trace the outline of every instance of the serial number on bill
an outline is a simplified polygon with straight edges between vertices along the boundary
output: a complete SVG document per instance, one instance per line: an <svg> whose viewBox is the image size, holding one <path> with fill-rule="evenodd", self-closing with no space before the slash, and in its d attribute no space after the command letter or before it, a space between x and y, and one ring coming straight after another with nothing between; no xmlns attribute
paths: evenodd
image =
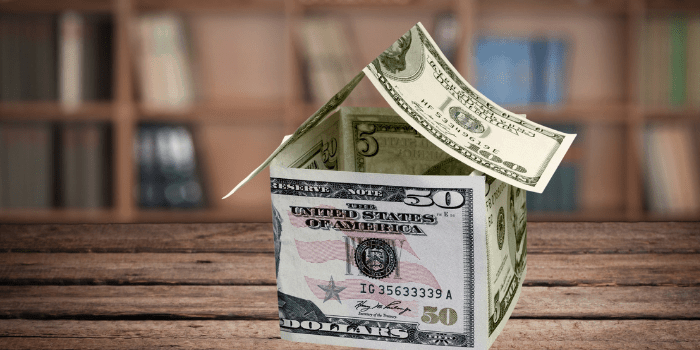
<svg viewBox="0 0 700 350"><path fill-rule="evenodd" d="M452 299L451 290L446 290L445 292L441 289L409 287L405 286L383 285L377 285L369 283L361 283L362 291L359 293L364 294L378 294L392 296L401 296L423 298L429 298L440 299L444 296L445 299Z"/></svg>

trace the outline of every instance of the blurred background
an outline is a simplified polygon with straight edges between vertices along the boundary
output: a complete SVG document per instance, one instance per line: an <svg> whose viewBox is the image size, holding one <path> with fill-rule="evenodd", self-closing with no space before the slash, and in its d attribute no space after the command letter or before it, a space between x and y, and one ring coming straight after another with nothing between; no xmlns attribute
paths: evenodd
<svg viewBox="0 0 700 350"><path fill-rule="evenodd" d="M499 104L534 121L578 136L544 194L527 194L529 221L589 221L700 220L700 5L697 1L627 0L183 0L0 0L0 222L54 223L65 222L200 222L271 221L268 171L261 174L229 200L220 199L274 150L284 135L289 134L353 76L417 22L422 22L453 64L472 85ZM360 106L388 106L365 78L346 104Z"/></svg>

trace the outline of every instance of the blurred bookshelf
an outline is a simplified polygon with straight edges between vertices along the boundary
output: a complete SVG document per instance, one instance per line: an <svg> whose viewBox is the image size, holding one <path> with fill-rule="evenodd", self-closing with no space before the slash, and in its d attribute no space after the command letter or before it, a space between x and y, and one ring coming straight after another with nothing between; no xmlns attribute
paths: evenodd
<svg viewBox="0 0 700 350"><path fill-rule="evenodd" d="M219 199L269 155L281 140L324 103L324 94L342 88L348 74L354 75L415 23L422 22L466 79L495 102L536 122L580 134L567 155L549 193L528 196L529 221L591 221L700 220L700 169L697 161L700 145L700 73L697 43L700 27L700 8L695 1L627 0L554 1L517 0L197 0L12 0L0 2L0 163L0 222L62 223L67 222L204 222L270 221L267 173L261 174L231 199ZM180 186L153 187L164 196L160 201L143 201L147 169L163 169L184 163L188 174L154 173L164 185L180 182ZM346 104L367 106L388 106L365 78ZM23 135L17 128L46 136L45 145L29 150L7 151L7 140ZM10 201L9 192L17 184L42 189L35 204ZM40 163L8 170L10 162L38 156ZM89 183L96 198L86 200L75 187ZM80 164L79 182L69 181L71 164ZM494 85L491 73L518 80ZM82 59L70 58L70 45L79 45ZM28 174L49 173L28 186ZM28 66L17 63L26 51L33 61ZM21 97L12 88L31 80ZM81 27L77 41L64 31ZM319 43L330 53L322 57L315 50ZM681 171L652 172L656 165ZM7 33L17 32L31 38L20 40ZM161 139L143 137L161 130ZM323 62L330 65L343 68L328 72ZM187 193L194 193L197 201L187 202Z"/></svg>

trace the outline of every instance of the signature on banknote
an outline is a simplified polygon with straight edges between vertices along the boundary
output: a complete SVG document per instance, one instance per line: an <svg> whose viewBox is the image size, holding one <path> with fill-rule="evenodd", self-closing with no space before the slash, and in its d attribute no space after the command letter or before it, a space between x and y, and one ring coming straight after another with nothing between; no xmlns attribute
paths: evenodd
<svg viewBox="0 0 700 350"><path fill-rule="evenodd" d="M397 311L399 315L401 315L407 312L412 311L409 307L400 307L401 301L393 301L386 305L379 302L373 302L373 303L368 300L360 300L356 302L355 308L361 312L366 312L370 310L376 310L374 309L383 310L392 310Z"/></svg>

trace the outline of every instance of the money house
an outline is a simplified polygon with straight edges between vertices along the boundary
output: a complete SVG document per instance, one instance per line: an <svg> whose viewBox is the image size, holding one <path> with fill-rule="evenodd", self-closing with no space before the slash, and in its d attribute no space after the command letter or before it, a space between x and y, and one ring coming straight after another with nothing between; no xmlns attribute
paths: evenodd
<svg viewBox="0 0 700 350"><path fill-rule="evenodd" d="M472 197L472 206L480 206L483 220L476 222L483 237L481 246L471 248L484 254L471 254L473 268L486 268L480 274L474 270L472 283L486 287L482 308L474 308L478 300L466 301L467 293L457 293L427 268L417 271L421 259L440 260L439 250L429 257L408 253L408 248L434 237L431 231L437 229L445 218L436 209L390 211L381 207L384 190L348 187L343 207L333 208L323 196L310 203L293 196L298 193L331 194L338 191L309 178L291 182L273 176L271 184L278 279L281 334L284 339L341 345L383 348L430 348L434 346L461 348L487 348L502 330L518 299L526 269L527 247L526 191L479 172L451 156L425 138L390 108L340 107L276 156L271 164L272 168L322 170L316 172L329 181L336 180L328 171L351 172L355 182L366 184L373 182L364 176L418 175L429 183L432 176L451 177L456 184L466 177L479 177L484 188L480 198ZM455 192L441 197L439 193L430 199L446 208L462 200ZM319 272L318 278L284 271L287 264L296 272L307 269ZM459 225L447 227L447 235L460 236L461 229ZM464 316L472 321L467 327L457 327ZM453 307L439 307L427 304L438 300ZM483 333L481 344L477 341L477 330ZM446 265L453 264L453 258L445 258ZM434 267L450 269L438 263Z"/></svg>
<svg viewBox="0 0 700 350"><path fill-rule="evenodd" d="M498 106L468 84L443 55L423 26L419 22L374 60L285 140L270 157L229 193L226 198L270 164L270 178L281 338L294 341L385 349L488 349L503 329L518 300L527 268L527 228L526 191L542 192L576 135L565 134L529 121ZM365 76L392 108L344 107L339 106Z"/></svg>

